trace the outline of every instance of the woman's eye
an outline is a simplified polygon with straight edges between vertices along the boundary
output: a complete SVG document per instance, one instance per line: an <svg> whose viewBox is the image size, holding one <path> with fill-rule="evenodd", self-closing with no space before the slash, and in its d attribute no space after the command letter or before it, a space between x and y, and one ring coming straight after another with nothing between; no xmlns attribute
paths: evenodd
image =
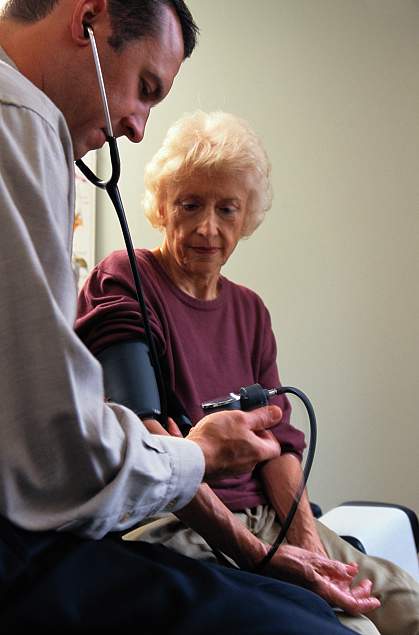
<svg viewBox="0 0 419 635"><path fill-rule="evenodd" d="M220 208L221 213L226 216L231 216L236 212L238 211L236 207L231 206L226 206Z"/></svg>
<svg viewBox="0 0 419 635"><path fill-rule="evenodd" d="M181 205L182 209L185 211L189 212L197 210L199 206L199 204L194 202L182 202Z"/></svg>

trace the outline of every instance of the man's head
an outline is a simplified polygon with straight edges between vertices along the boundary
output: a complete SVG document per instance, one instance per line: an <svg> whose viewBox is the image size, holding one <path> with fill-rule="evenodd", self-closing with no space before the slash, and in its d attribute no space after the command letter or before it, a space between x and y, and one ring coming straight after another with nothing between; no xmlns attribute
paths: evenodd
<svg viewBox="0 0 419 635"><path fill-rule="evenodd" d="M195 46L198 30L183 0L8 0L2 14L2 23L7 25L7 29L0 29L0 43L22 72L51 98L64 115L72 135L75 158L80 158L90 150L102 147L106 137L104 116L89 39L84 32L86 23L92 27L96 41L109 103L109 109L114 135L118 137L124 135L134 142L141 141L150 110L167 95L185 57L190 56Z"/></svg>
<svg viewBox="0 0 419 635"><path fill-rule="evenodd" d="M117 49L121 48L128 42L149 35L155 35L158 25L162 7L166 6L172 8L176 14L181 26L184 44L184 58L190 57L195 47L198 31L197 27L188 8L183 0L108 0L107 4L111 22L112 34L109 43ZM2 13L4 17L24 22L35 22L44 18L53 11L56 6L62 0L7 0Z"/></svg>

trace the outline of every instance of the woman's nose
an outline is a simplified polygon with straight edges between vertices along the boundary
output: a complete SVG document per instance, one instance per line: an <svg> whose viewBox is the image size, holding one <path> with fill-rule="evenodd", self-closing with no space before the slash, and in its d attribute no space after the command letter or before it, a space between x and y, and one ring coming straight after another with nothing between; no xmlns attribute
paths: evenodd
<svg viewBox="0 0 419 635"><path fill-rule="evenodd" d="M203 217L200 220L198 227L198 232L205 236L213 236L217 235L218 231L218 227L217 216L214 209L209 210L205 210Z"/></svg>

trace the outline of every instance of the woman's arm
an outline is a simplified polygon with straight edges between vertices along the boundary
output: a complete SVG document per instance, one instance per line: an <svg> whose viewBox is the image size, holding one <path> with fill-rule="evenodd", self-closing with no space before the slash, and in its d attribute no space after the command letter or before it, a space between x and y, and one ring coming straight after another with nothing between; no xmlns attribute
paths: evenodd
<svg viewBox="0 0 419 635"><path fill-rule="evenodd" d="M380 601L371 595L372 585L371 581L365 580L353 586L354 579L358 572L357 564L346 564L330 559L325 555L290 545L281 545L261 573L276 578L286 580L310 589L322 597L333 606L337 606L354 615L374 610L380 606ZM203 536L210 546L221 551L233 559L241 569L253 571L266 554L269 547L256 538L235 515L230 512L207 485L201 485L194 499L176 514L182 521Z"/></svg>
<svg viewBox="0 0 419 635"><path fill-rule="evenodd" d="M280 404L283 411L283 417L277 430L272 430L281 445L281 455L263 465L260 473L266 496L277 514L280 520L284 521L294 500L294 496L300 488L303 475L301 465L305 443L304 434L290 424L291 414L291 402L283 395L285 402ZM306 490L302 496L293 520L288 530L286 538L289 543L326 556L326 554L317 532L314 519ZM264 328L260 333L261 342L260 347L262 351L259 372L256 378L261 385L271 387L280 385L277 361L277 347L275 337L273 332L269 313L266 308L265 323Z"/></svg>
<svg viewBox="0 0 419 635"><path fill-rule="evenodd" d="M261 470L262 477L266 494L273 507L281 520L284 521L291 507L295 495L299 489L303 475L299 459L294 454L288 453L275 458L265 463ZM302 495L293 520L287 532L287 541L291 544L325 556L327 555L319 537L310 505L306 488Z"/></svg>
<svg viewBox="0 0 419 635"><path fill-rule="evenodd" d="M366 579L353 587L354 578L358 571L356 565L340 563L312 551L289 545L281 545L261 573L272 577L289 581L312 590L332 604L341 608L352 614L366 613L380 606L379 601L371 596L372 583ZM233 560L240 569L254 571L268 552L269 546L259 540L247 528L222 502L208 485L202 484L192 501L175 514L185 524L201 535L214 550L219 551ZM164 434L168 434L156 420L144 422L151 432ZM176 436L181 435L173 421L169 419L168 432Z"/></svg>
<svg viewBox="0 0 419 635"><path fill-rule="evenodd" d="M204 538L211 548L222 553L232 559L241 569L250 570L254 569L267 552L265 545L249 531L246 527L224 504L207 484L202 484L192 501L182 509L176 512L176 516L186 525L192 528Z"/></svg>

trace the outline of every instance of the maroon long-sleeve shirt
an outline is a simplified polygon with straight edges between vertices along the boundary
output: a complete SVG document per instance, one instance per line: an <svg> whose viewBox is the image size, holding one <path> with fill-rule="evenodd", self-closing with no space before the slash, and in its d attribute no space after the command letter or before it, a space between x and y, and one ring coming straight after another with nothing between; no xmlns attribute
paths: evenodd
<svg viewBox="0 0 419 635"><path fill-rule="evenodd" d="M203 415L201 404L205 401L237 391L243 386L259 383L266 388L278 387L280 383L276 361L277 349L269 313L261 299L256 293L221 276L217 299L207 301L193 298L175 286L152 253L147 250L136 250L137 258L152 331L156 338L158 353L164 358L165 380L180 401L192 422L196 423ZM94 354L117 342L144 336L129 262L125 251L116 251L96 266L86 281L79 297L76 331ZM233 512L267 502L257 469L252 473L211 483L215 492ZM301 458L305 443L304 434L290 425L290 404L284 395L273 400L283 409L283 420L272 430L281 444L283 453L292 452Z"/></svg>

